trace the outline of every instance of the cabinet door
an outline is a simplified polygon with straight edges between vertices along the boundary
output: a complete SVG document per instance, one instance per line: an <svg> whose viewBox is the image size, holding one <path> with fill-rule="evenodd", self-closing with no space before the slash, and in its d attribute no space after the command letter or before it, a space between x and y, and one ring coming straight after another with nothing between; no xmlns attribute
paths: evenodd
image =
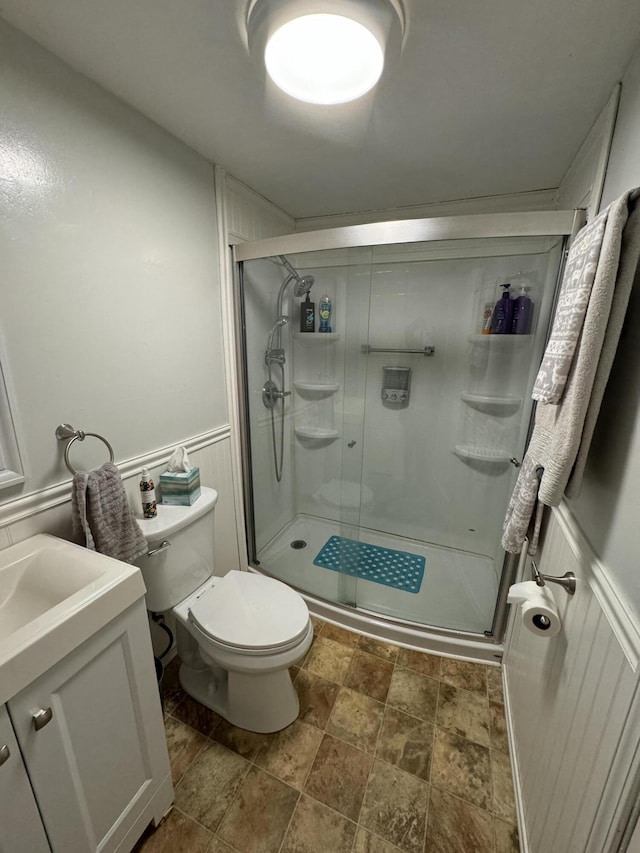
<svg viewBox="0 0 640 853"><path fill-rule="evenodd" d="M50 853L50 850L19 748L5 706L0 706L0 853Z"/></svg>
<svg viewBox="0 0 640 853"><path fill-rule="evenodd" d="M45 828L54 853L107 853L116 849L148 803L159 781L168 771L168 760L147 621L144 605L140 602L83 644L8 703L10 716L22 751Z"/></svg>

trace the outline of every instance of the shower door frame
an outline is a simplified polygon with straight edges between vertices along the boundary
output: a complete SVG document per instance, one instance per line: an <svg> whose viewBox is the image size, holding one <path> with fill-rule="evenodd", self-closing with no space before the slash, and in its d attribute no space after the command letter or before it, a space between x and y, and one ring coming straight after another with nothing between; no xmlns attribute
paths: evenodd
<svg viewBox="0 0 640 853"><path fill-rule="evenodd" d="M451 240L541 237L564 238L547 338L550 330L569 245L586 220L585 210L573 210L466 215L380 222L297 233L231 245L236 285L234 289L235 340L238 388L239 422L241 426L240 444L243 479L243 499L245 514L245 533L250 566L260 566L256 555L252 468L248 398L248 368L246 356L246 328L244 302L244 287L241 262L276 256L342 248L346 249L395 244L405 244ZM460 630L424 625L323 599L302 589L297 590L309 601L318 604L318 614L330 620L340 613L348 617L358 613L366 619L371 616L382 625L408 627L412 632L442 638L458 645L495 646L502 643L508 610L506 600L508 589L516 577L521 556L505 552L499 584L491 629L483 635ZM527 443L530 437L535 409L531 411ZM353 627L364 630L354 622ZM389 635L398 642L392 631Z"/></svg>

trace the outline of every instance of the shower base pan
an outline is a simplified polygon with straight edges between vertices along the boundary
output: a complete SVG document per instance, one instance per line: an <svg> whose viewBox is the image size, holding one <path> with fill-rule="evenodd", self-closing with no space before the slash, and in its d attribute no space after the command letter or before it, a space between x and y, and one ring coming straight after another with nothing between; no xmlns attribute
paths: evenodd
<svg viewBox="0 0 640 853"><path fill-rule="evenodd" d="M490 629L497 596L498 579L492 560L486 557L362 528L358 533L359 542L425 557L426 566L419 592L410 594L401 589L318 567L313 561L331 536L339 536L346 531L339 523L301 514L281 530L257 555L260 570L328 604L332 603L419 626L480 635L485 642L484 631Z"/></svg>

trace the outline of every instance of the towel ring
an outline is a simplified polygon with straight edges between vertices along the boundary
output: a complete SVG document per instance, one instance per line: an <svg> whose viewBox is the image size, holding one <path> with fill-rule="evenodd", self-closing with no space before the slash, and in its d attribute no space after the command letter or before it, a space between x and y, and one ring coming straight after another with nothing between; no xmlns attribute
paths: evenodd
<svg viewBox="0 0 640 853"><path fill-rule="evenodd" d="M69 471L74 475L78 472L74 469L69 460L69 452L72 445L76 440L83 441L87 435L97 438L105 444L109 451L110 457L109 461L113 463L115 458L113 449L110 443L102 436L96 433L88 432L79 429L77 430L69 424L62 424L57 427L55 434L58 440L69 440L64 451L64 462Z"/></svg>

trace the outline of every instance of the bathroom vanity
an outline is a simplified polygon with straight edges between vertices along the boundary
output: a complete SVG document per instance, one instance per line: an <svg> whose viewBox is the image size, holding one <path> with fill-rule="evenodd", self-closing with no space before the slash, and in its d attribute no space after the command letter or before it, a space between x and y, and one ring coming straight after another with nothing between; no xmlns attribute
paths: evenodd
<svg viewBox="0 0 640 853"><path fill-rule="evenodd" d="M0 552L0 853L130 851L150 821L159 822L172 803L173 792L144 599L144 585L138 569L43 534Z"/></svg>

